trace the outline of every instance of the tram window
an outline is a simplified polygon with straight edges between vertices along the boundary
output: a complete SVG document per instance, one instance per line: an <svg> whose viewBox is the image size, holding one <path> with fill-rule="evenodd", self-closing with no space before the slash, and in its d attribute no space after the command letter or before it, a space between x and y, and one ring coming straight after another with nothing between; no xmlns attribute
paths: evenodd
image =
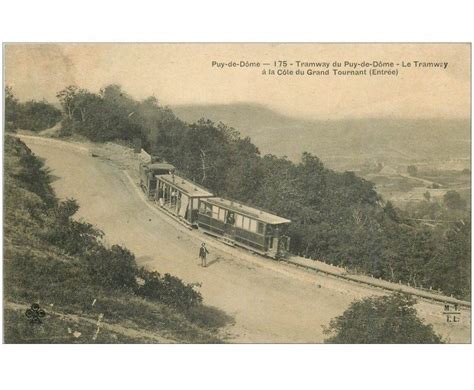
<svg viewBox="0 0 474 390"><path fill-rule="evenodd" d="M257 226L258 224L256 220L251 219L250 222L250 229L248 229L252 232L256 233L257 231Z"/></svg>
<svg viewBox="0 0 474 390"><path fill-rule="evenodd" d="M214 219L218 219L219 211L219 207L215 206L213 206L212 209L212 216Z"/></svg>
<svg viewBox="0 0 474 390"><path fill-rule="evenodd" d="M212 216L213 208L213 206L209 204L206 207L206 213L208 216Z"/></svg>
<svg viewBox="0 0 474 390"><path fill-rule="evenodd" d="M249 219L247 217L243 217L242 220L242 228L246 230L249 230Z"/></svg>
<svg viewBox="0 0 474 390"><path fill-rule="evenodd" d="M220 208L219 211L219 217L218 219L224 222L226 221L226 210L222 208Z"/></svg>
<svg viewBox="0 0 474 390"><path fill-rule="evenodd" d="M264 224L260 222L258 222L257 225L257 233L262 234L264 233Z"/></svg>
<svg viewBox="0 0 474 390"><path fill-rule="evenodd" d="M250 231L251 219L249 218L248 217L245 225L245 228Z"/></svg>
<svg viewBox="0 0 474 390"><path fill-rule="evenodd" d="M249 230L252 232L256 233L257 231L257 226L258 224L256 220L252 219L250 221L250 226Z"/></svg>
<svg viewBox="0 0 474 390"><path fill-rule="evenodd" d="M243 219L242 215L236 214L235 222L236 220L235 226L241 228L242 228Z"/></svg>

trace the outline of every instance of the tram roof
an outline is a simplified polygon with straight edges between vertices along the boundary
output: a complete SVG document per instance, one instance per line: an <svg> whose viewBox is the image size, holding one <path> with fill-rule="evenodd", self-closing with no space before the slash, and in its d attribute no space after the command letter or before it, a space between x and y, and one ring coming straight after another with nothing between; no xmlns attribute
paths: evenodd
<svg viewBox="0 0 474 390"><path fill-rule="evenodd" d="M263 222L269 224L279 224L290 223L291 220L286 219L254 207L249 206L242 203L221 198L214 197L206 199L206 202L235 212L255 219Z"/></svg>
<svg viewBox="0 0 474 390"><path fill-rule="evenodd" d="M212 193L201 187L195 183L191 181L175 175L165 174L167 175L156 175L156 178L176 188L181 191L186 195L192 197L210 197L214 196Z"/></svg>

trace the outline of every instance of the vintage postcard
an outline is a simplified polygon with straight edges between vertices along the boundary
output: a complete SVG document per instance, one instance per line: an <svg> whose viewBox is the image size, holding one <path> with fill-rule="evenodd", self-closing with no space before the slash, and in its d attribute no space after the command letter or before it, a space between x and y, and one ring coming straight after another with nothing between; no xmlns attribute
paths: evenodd
<svg viewBox="0 0 474 390"><path fill-rule="evenodd" d="M4 118L3 320L4 343L290 343L403 344L471 343L471 45L466 43L306 44L216 44L4 43Z"/></svg>

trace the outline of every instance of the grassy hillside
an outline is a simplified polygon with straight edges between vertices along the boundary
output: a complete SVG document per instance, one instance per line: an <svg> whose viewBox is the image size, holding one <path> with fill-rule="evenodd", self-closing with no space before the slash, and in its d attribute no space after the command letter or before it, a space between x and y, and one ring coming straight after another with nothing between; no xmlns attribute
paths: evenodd
<svg viewBox="0 0 474 390"><path fill-rule="evenodd" d="M118 246L106 247L102 244L103 233L86 223L72 218L78 207L73 199L61 202L57 200L49 183L50 177L40 162L22 142L15 138L7 136L5 140L4 191L5 208L4 221L4 334L6 343L56 343L185 342L219 342L218 329L229 321L228 317L215 309L204 306L199 292L170 275L163 275L138 268L133 255L127 250ZM30 323L24 312L33 303L38 303L46 313L41 324ZM100 315L100 332L95 336Z"/></svg>
<svg viewBox="0 0 474 390"><path fill-rule="evenodd" d="M366 161L374 159L389 164L408 163L413 161L436 160L464 157L470 157L470 124L468 120L366 118L368 119L327 120L304 120L279 114L262 105L242 103L243 104L213 105L186 105L171 107L179 118L191 123L203 117L208 118L216 122L220 121L239 130L243 136L249 136L264 154L286 155L293 160L298 160L304 151L314 153L330 167L342 169L355 169Z"/></svg>

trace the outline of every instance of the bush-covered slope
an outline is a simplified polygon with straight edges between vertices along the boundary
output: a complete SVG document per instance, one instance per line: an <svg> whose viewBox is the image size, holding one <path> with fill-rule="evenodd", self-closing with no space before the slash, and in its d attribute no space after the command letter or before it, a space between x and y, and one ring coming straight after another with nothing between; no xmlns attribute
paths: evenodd
<svg viewBox="0 0 474 390"><path fill-rule="evenodd" d="M6 343L43 342L154 342L161 339L185 342L218 342L217 329L229 320L224 314L203 305L200 293L177 278L167 274L163 275L137 267L132 253L119 246L105 247L101 241L102 233L90 224L72 219L79 206L72 200L58 202L49 183L50 177L42 164L21 141L8 135L5 139L4 234L4 263L5 339ZM33 303L38 303L47 313L42 325L28 323L23 310ZM95 341L93 338L98 326L90 320L98 321L98 315L103 315L103 326Z"/></svg>

